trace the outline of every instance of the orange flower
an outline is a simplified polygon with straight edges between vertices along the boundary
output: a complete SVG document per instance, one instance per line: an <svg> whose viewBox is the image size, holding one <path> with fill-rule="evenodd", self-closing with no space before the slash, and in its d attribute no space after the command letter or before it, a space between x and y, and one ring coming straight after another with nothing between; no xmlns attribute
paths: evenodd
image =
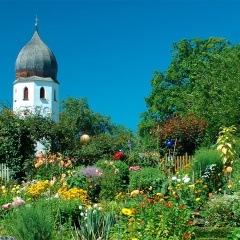
<svg viewBox="0 0 240 240"><path fill-rule="evenodd" d="M207 186L205 183L204 188L208 188L208 184Z"/></svg>
<svg viewBox="0 0 240 240"><path fill-rule="evenodd" d="M131 209L132 211L132 213L137 213L137 212L136 208Z"/></svg>
<svg viewBox="0 0 240 240"><path fill-rule="evenodd" d="M141 207L145 207L147 205L144 203L140 203L139 206Z"/></svg>
<svg viewBox="0 0 240 240"><path fill-rule="evenodd" d="M180 209L184 209L187 208L183 205L180 205L179 207Z"/></svg>
<svg viewBox="0 0 240 240"><path fill-rule="evenodd" d="M211 193L209 193L209 197L213 196L213 194Z"/></svg>
<svg viewBox="0 0 240 240"><path fill-rule="evenodd" d="M166 203L165 206L167 208L171 208L172 206L172 204L170 203Z"/></svg>
<svg viewBox="0 0 240 240"><path fill-rule="evenodd" d="M135 221L133 217L132 216L129 220L130 223L133 223Z"/></svg>
<svg viewBox="0 0 240 240"><path fill-rule="evenodd" d="M165 200L169 198L169 196L164 196L164 198Z"/></svg>
<svg viewBox="0 0 240 240"><path fill-rule="evenodd" d="M158 202L154 201L154 199L150 198L146 198L146 201L150 203L155 204Z"/></svg>
<svg viewBox="0 0 240 240"><path fill-rule="evenodd" d="M188 224L192 226L193 225L193 221L189 221Z"/></svg>
<svg viewBox="0 0 240 240"><path fill-rule="evenodd" d="M189 238L189 234L188 233L184 233L183 236L184 238L188 240Z"/></svg>

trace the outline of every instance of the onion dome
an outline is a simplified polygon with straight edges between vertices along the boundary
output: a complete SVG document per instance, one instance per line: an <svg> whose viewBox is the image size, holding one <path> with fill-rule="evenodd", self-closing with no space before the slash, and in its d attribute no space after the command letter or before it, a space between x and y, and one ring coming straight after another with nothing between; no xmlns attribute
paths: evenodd
<svg viewBox="0 0 240 240"><path fill-rule="evenodd" d="M28 78L26 77L36 76L46 78L52 78L55 82L59 82L56 80L58 67L56 59L53 53L44 42L43 42L38 33L37 24L36 25L36 29L34 34L32 38L22 49L18 55L15 65L16 79L20 78L21 77Z"/></svg>

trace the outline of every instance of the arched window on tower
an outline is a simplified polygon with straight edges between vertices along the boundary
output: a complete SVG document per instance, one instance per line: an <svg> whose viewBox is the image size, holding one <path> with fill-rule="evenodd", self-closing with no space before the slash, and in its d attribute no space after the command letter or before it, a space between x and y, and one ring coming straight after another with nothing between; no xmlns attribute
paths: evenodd
<svg viewBox="0 0 240 240"><path fill-rule="evenodd" d="M56 94L56 89L54 89L54 101L57 101Z"/></svg>
<svg viewBox="0 0 240 240"><path fill-rule="evenodd" d="M23 96L23 100L28 100L28 88L26 86L24 89Z"/></svg>
<svg viewBox="0 0 240 240"><path fill-rule="evenodd" d="M44 87L41 87L40 90L40 99L45 99L45 91Z"/></svg>

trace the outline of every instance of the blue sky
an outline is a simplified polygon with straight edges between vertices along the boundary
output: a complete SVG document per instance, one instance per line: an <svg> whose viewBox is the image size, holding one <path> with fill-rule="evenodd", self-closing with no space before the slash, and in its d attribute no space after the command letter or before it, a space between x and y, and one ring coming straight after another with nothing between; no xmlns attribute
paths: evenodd
<svg viewBox="0 0 240 240"><path fill-rule="evenodd" d="M8 101L12 107L12 89L15 78L14 65L19 52L30 40L35 30L34 26L36 14L39 20L39 34L42 39L54 53L58 63L58 80L60 84L60 99L67 99L69 95L76 98L87 97L90 108L95 112L99 112L103 115L110 116L112 121L117 124L122 124L135 131L140 120L139 115L146 110L145 99L151 91L151 81L154 70L166 70L170 64L172 43L180 41L181 39L199 37L203 39L210 37L224 37L234 44L240 43L240 1L202 0L138 0L84 0L75 1L45 0L0 0L0 101L4 103Z"/></svg>

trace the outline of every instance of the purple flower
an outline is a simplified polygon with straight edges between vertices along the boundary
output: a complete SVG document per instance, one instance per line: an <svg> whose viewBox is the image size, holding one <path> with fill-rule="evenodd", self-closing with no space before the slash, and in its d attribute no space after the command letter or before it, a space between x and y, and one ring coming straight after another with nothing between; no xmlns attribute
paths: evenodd
<svg viewBox="0 0 240 240"><path fill-rule="evenodd" d="M99 168L94 166L88 166L88 167L80 169L79 171L81 174L82 172L84 176L88 178L93 177L101 177L103 173L102 169Z"/></svg>

